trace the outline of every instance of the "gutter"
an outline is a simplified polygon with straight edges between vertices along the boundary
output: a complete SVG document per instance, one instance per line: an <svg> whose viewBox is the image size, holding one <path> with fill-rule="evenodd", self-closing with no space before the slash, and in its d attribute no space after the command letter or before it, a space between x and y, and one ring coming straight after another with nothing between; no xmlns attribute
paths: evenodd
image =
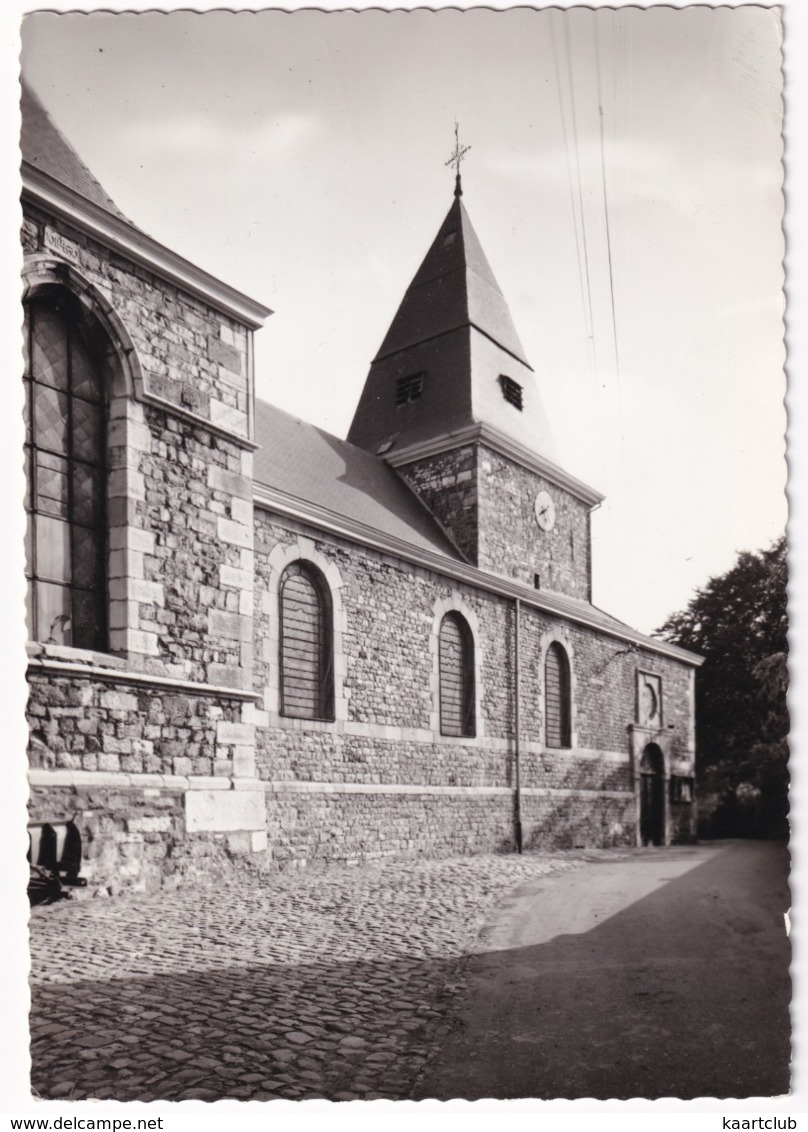
<svg viewBox="0 0 808 1132"><path fill-rule="evenodd" d="M383 455L384 461L395 468L478 441L501 455L513 460L558 486L568 491L592 509L603 502L604 495L569 473L552 461L527 448L524 444L491 425L481 422L463 426L443 435L438 438L410 443L399 449L393 449Z"/></svg>
<svg viewBox="0 0 808 1132"><path fill-rule="evenodd" d="M379 532L376 528L265 485L256 483L253 490L253 502L255 506L298 521L307 525L427 569L485 592L509 600L520 599L524 606L555 616L697 668L703 664L704 658L677 646L650 637L610 619L602 619L576 607L575 603L548 591L537 591L530 587L490 573L431 549L414 547L410 542L396 536Z"/></svg>

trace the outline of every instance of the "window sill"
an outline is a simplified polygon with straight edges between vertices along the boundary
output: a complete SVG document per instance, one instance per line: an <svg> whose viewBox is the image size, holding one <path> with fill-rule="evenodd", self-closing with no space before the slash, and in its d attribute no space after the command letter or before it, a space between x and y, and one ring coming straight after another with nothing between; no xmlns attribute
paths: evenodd
<svg viewBox="0 0 808 1132"><path fill-rule="evenodd" d="M308 719L303 717L287 716L278 713L270 713L269 727L277 727L283 730L296 731L329 732L337 729L337 720Z"/></svg>
<svg viewBox="0 0 808 1132"><path fill-rule="evenodd" d="M127 663L125 659L108 653L66 646L28 642L25 648L30 659L48 659L66 661L97 667L125 670Z"/></svg>
<svg viewBox="0 0 808 1132"><path fill-rule="evenodd" d="M433 730L432 735L432 743L437 746L454 747L466 747L475 748L483 745L483 735L478 732L474 735L470 736L450 736L441 734L439 730Z"/></svg>
<svg viewBox="0 0 808 1132"><path fill-rule="evenodd" d="M34 645L29 647L28 672L42 672L90 680L99 679L104 683L114 684L125 684L160 691L170 691L217 697L246 702L255 702L260 698L260 694L252 690L189 680L132 669L120 658L85 650L72 649L62 646L46 646Z"/></svg>

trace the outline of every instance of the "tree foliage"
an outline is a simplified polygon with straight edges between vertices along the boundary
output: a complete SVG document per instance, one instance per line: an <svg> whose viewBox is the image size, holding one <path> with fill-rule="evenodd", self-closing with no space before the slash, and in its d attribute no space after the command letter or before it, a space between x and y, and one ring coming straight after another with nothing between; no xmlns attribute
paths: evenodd
<svg viewBox="0 0 808 1132"><path fill-rule="evenodd" d="M756 796L766 827L781 829L787 810L788 711L786 706L788 641L787 636L787 569L785 537L780 539L771 548L757 553L741 552L734 566L720 577L713 577L693 598L685 611L671 615L657 633L664 638L702 655L705 662L696 677L696 732L699 776L702 787L727 797Z"/></svg>

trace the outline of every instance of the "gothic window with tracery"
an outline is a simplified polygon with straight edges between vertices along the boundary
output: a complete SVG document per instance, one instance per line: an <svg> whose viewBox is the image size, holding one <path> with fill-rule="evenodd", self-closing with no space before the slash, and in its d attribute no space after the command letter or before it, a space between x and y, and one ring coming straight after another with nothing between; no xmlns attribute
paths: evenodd
<svg viewBox="0 0 808 1132"><path fill-rule="evenodd" d="M26 305L26 574L28 582L27 609L29 635L34 641L99 650L106 646L106 400L99 346L80 315L77 300L63 288L48 288Z"/></svg>

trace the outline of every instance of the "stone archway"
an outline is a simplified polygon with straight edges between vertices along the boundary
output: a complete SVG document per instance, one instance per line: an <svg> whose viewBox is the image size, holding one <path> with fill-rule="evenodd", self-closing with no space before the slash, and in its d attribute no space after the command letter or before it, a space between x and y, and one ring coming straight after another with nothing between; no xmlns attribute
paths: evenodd
<svg viewBox="0 0 808 1132"><path fill-rule="evenodd" d="M665 829L665 788L664 759L662 751L656 743L648 743L643 751L640 763L640 839L642 846L654 845L658 846L666 844Z"/></svg>

